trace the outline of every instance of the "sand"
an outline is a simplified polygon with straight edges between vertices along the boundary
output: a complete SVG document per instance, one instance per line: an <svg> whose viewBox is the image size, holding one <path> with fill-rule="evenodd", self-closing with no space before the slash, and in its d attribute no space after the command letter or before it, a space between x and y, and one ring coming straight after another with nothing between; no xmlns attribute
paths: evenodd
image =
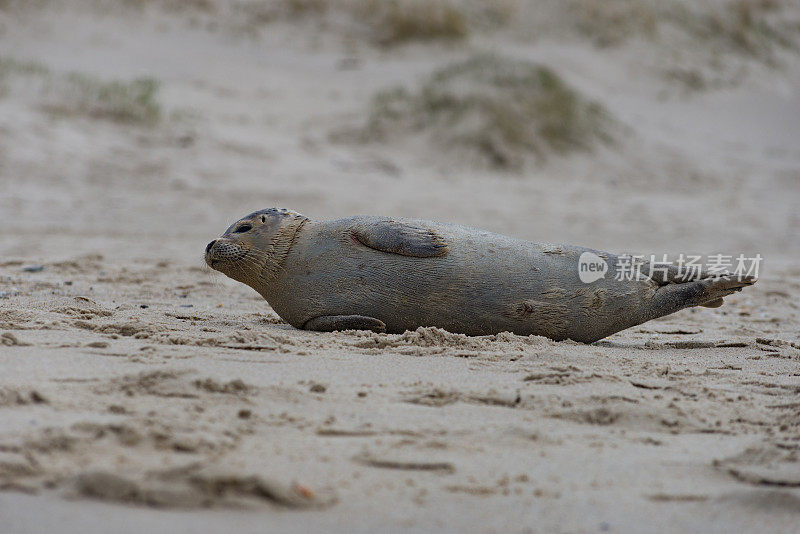
<svg viewBox="0 0 800 534"><path fill-rule="evenodd" d="M0 365L0 520L3 532L425 531L526 532L665 532L796 531L800 522L800 222L800 58L781 48L774 65L753 57L725 56L714 68L693 48L682 49L681 64L698 64L725 83L693 91L664 77L658 44L637 38L610 48L554 30L531 37L522 23L495 33L480 32L459 43L417 43L385 49L357 32L311 18L278 17L244 29L233 14L177 9L167 1L98 11L103 2L74 1L69 8L0 6L0 56L30 66L0 76ZM762 254L761 280L716 309L689 309L588 345L507 334L472 338L429 327L398 335L351 332L324 334L296 330L282 322L259 295L202 265L203 247L237 218L269 205L291 208L319 220L362 213L425 218L465 224L534 241L566 242L618 252ZM545 63L584 95L601 103L626 129L616 144L547 157L512 172L459 163L459 153L441 153L413 134L385 143L342 142L340 133L364 125L371 94L397 83L412 86L437 67L485 50ZM158 121L115 115L75 95L71 71L98 80L157 79Z"/></svg>

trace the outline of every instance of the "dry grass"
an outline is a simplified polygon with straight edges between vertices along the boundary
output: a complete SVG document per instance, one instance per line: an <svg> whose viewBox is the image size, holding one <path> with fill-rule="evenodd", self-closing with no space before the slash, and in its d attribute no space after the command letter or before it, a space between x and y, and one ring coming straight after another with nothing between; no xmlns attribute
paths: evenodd
<svg viewBox="0 0 800 534"><path fill-rule="evenodd" d="M796 0L717 0L713 2L698 2L691 0L496 0L489 2L478 0L105 0L72 0L98 12L128 8L138 10L153 8L182 17L204 27L235 29L249 33L258 33L267 25L277 21L306 19L316 21L321 27L384 46L433 41L457 42L466 39L476 31L492 31L516 24L527 12L527 24L536 30L526 31L526 35L571 33L579 35L602 47L617 46L635 37L656 41L661 35L668 35L670 45L676 31L687 39L687 46L706 47L712 53L728 52L745 54L760 59L771 60L776 49L797 48L800 34ZM40 7L58 5L50 0L0 0L0 9Z"/></svg>
<svg viewBox="0 0 800 534"><path fill-rule="evenodd" d="M468 35L469 29L466 13L462 8L462 4L454 0L281 0L266 6L245 7L251 14L258 13L254 20L265 22L276 20L287 16L293 18L314 17L320 20L350 20L346 25L351 29L356 28L372 42L384 46L391 46L416 41L432 41L436 40L451 41L462 39Z"/></svg>
<svg viewBox="0 0 800 534"><path fill-rule="evenodd" d="M639 37L652 38L656 35L659 16L657 4L647 0L572 0L565 5L569 16L578 32L593 41L595 45L602 47L618 45L632 37Z"/></svg>
<svg viewBox="0 0 800 534"><path fill-rule="evenodd" d="M416 42L458 42L468 38L473 31L488 31L506 25L512 18L516 8L516 0L498 0L494 2L484 2L476 0L279 0L267 3L250 1L241 2L236 9L243 16L245 26L251 30L279 20L308 20L318 22L321 28L332 29L345 33L350 37L360 38L377 45L387 47Z"/></svg>
<svg viewBox="0 0 800 534"><path fill-rule="evenodd" d="M284 5L292 15L303 15L317 13L315 14L324 13L330 5L330 0L283 0Z"/></svg>
<svg viewBox="0 0 800 534"><path fill-rule="evenodd" d="M373 40L381 45L392 45L415 41L446 40L460 40L468 35L468 26L465 14L456 4L447 0L405 0L401 1L365 0L355 5L355 13L370 26Z"/></svg>
<svg viewBox="0 0 800 534"><path fill-rule="evenodd" d="M725 0L717 2L690 2L679 0L567 0L563 5L575 29L582 35L590 39L598 46L615 46L635 37L654 39L668 27L681 31L693 42L712 49L714 53L724 52L741 53L767 60L777 47L788 48L795 47L800 27L782 17L783 3L778 0Z"/></svg>
<svg viewBox="0 0 800 534"><path fill-rule="evenodd" d="M374 97L368 123L364 131L365 137L372 139L407 133L428 133L432 142L447 150L465 148L485 164L499 169L519 169L530 156L540 161L551 153L590 148L595 141L611 141L612 122L598 104L587 101L567 85L550 69L533 63L489 55L480 55L435 71L416 93L403 88L396 88L381 92Z"/></svg>
<svg viewBox="0 0 800 534"><path fill-rule="evenodd" d="M730 0L705 11L700 11L694 6L675 10L673 16L677 23L697 38L723 51L736 52L767 60L771 59L777 48L796 48L800 27L783 18L779 5L775 0Z"/></svg>

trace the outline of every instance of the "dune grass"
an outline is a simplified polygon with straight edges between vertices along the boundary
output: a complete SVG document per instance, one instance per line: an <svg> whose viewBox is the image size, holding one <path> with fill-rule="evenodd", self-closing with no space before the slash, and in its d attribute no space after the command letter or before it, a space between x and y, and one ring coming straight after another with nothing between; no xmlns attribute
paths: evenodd
<svg viewBox="0 0 800 534"><path fill-rule="evenodd" d="M400 1L372 0L363 0L356 8L356 14L370 26L374 41L384 45L393 45L416 41L447 40L460 40L468 35L468 26L465 14L456 4L448 0L404 0Z"/></svg>
<svg viewBox="0 0 800 534"><path fill-rule="evenodd" d="M22 61L14 58L6 57L0 57L0 97L4 97L11 91L14 79L17 77L38 77L42 78L49 75L49 71L46 66L39 63L28 61Z"/></svg>
<svg viewBox="0 0 800 534"><path fill-rule="evenodd" d="M730 0L704 12L698 12L696 6L684 8L684 11L678 10L675 16L681 25L699 39L722 49L749 55L756 58L769 60L777 48L793 48L797 45L796 40L800 30L800 26L792 26L780 17L780 6L777 0Z"/></svg>
<svg viewBox="0 0 800 534"><path fill-rule="evenodd" d="M491 167L503 169L518 169L529 159L544 160L548 154L589 148L597 141L612 141L612 121L600 105L586 100L564 82L551 69L534 63L491 55L479 55L435 71L416 92L398 86L375 94L364 135L370 139L381 139L400 134L429 134L431 141L446 150L465 148Z"/></svg>
<svg viewBox="0 0 800 534"><path fill-rule="evenodd" d="M246 23L249 27L288 18L294 20L306 18L321 22L323 27L337 26L351 36L362 38L376 45L390 47L415 42L458 41L468 37L470 26L467 11L459 0L278 0L270 3L245 2L237 8L246 14Z"/></svg>
<svg viewBox="0 0 800 534"><path fill-rule="evenodd" d="M113 80L105 81L84 74L70 73L63 79L57 92L57 98L44 106L51 113L63 115L85 115L93 118L109 120L115 122L149 125L157 123L161 117L161 107L156 98L159 85L157 80L147 77L126 81Z"/></svg>
<svg viewBox="0 0 800 534"><path fill-rule="evenodd" d="M148 77L138 78L130 81L116 80L105 80L83 73L60 73L52 71L42 64L5 57L0 57L0 96L5 95L13 90L33 98L34 105L54 116L86 116L92 118L130 124L151 125L158 123L162 117L162 110L157 98L159 82L153 78Z"/></svg>
<svg viewBox="0 0 800 534"><path fill-rule="evenodd" d="M655 3L648 0L570 0L565 5L569 16L578 32L592 41L596 46L605 47L618 45L632 37L639 37L652 38L656 35L659 18L659 13Z"/></svg>
<svg viewBox="0 0 800 534"><path fill-rule="evenodd" d="M0 81L6 80L15 75L34 75L43 76L49 74L49 69L45 66L39 63L28 61L23 61L12 58L4 57L0 57Z"/></svg>
<svg viewBox="0 0 800 534"><path fill-rule="evenodd" d="M779 0L723 0L716 2L688 2L681 0L566 0L563 4L574 27L579 33L601 47L618 45L635 36L653 40L668 27L682 32L699 46L704 46L715 52L728 52L745 54L760 59L769 59L777 48L795 48L800 27L782 18L783 1Z"/></svg>

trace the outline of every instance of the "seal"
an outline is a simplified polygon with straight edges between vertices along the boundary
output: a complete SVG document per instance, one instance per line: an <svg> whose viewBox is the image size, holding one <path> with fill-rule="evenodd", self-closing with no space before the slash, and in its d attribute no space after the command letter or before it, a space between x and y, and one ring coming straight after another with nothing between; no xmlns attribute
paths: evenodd
<svg viewBox="0 0 800 534"><path fill-rule="evenodd" d="M590 343L639 324L693 306L718 307L724 297L756 282L755 277L682 272L674 265L642 263L628 274L623 268L632 258L582 247L534 243L458 225L414 219L362 216L320 222L290 210L271 208L252 213L236 222L206 247L205 258L210 267L257 290L283 320L298 328L317 331L357 329L396 333L431 325L466 335L487 335L507 331L522 335L539 335L555 339Z"/></svg>

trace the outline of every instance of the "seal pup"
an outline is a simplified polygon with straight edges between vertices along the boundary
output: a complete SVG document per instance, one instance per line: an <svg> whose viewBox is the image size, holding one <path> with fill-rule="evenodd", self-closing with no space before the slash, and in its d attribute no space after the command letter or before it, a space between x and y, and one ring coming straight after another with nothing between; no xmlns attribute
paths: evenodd
<svg viewBox="0 0 800 534"><path fill-rule="evenodd" d="M358 216L330 221L314 221L294 211L272 208L252 213L236 222L206 247L205 260L210 267L257 290L281 318L296 328L318 331L357 329L396 333L431 325L466 335L491 335L502 331L589 343L639 324L693 306L719 307L723 298L755 282L753 277L684 275L674 265L657 272L647 264L633 277L620 276L620 256L578 246L539 244L458 225L421 220L370 216ZM595 265L595 273L588 277L579 268L587 256Z"/></svg>

